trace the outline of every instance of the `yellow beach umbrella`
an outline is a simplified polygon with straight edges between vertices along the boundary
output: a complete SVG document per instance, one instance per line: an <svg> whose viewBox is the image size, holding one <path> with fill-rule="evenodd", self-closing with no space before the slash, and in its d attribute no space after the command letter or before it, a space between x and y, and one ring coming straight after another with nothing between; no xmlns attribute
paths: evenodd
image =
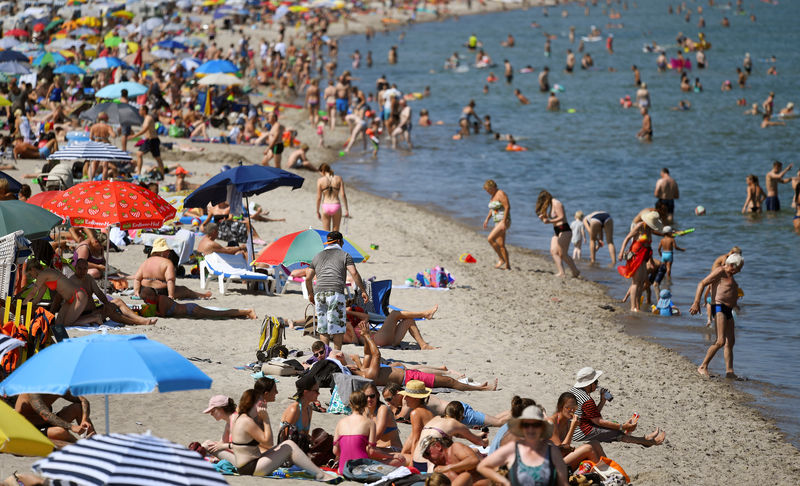
<svg viewBox="0 0 800 486"><path fill-rule="evenodd" d="M27 420L4 402L0 399L0 453L9 453L17 455L45 457L52 452L55 445Z"/></svg>
<svg viewBox="0 0 800 486"><path fill-rule="evenodd" d="M302 6L298 5L293 5L289 7L289 11L293 12L294 13L304 13L309 11L309 8L307 7Z"/></svg>
<svg viewBox="0 0 800 486"><path fill-rule="evenodd" d="M133 12L122 10L115 12L111 14L112 17L123 18L125 18L129 20L134 18L135 14Z"/></svg>
<svg viewBox="0 0 800 486"><path fill-rule="evenodd" d="M66 50L62 50L58 52L65 57L69 58L73 58L77 56L76 55L74 52Z"/></svg>
<svg viewBox="0 0 800 486"><path fill-rule="evenodd" d="M96 17L82 17L77 20L77 24L82 26L93 27L98 27L102 25L100 19Z"/></svg>
<svg viewBox="0 0 800 486"><path fill-rule="evenodd" d="M139 49L139 44L135 42L128 41L127 44L129 53L136 53Z"/></svg>
<svg viewBox="0 0 800 486"><path fill-rule="evenodd" d="M12 106L12 102L6 98L2 96L0 96L0 107Z"/></svg>

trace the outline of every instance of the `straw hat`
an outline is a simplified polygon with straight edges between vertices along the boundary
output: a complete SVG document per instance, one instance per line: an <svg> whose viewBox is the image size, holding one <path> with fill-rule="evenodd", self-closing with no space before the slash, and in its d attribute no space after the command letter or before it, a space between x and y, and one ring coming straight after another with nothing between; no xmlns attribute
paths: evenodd
<svg viewBox="0 0 800 486"><path fill-rule="evenodd" d="M663 224L657 211L651 211L642 216L643 222L654 231L661 232L663 229Z"/></svg>
<svg viewBox="0 0 800 486"><path fill-rule="evenodd" d="M509 431L516 435L521 437L524 435L522 425L525 422L538 422L544 425L541 437L545 439L549 438L553 432L554 425L546 419L543 409L538 406L527 406L519 417L509 420Z"/></svg>
<svg viewBox="0 0 800 486"><path fill-rule="evenodd" d="M171 250L167 243L165 238L161 237L153 241L152 249L151 253L155 253L160 252L167 251Z"/></svg>
<svg viewBox="0 0 800 486"><path fill-rule="evenodd" d="M218 408L226 406L229 402L229 397L222 395L211 396L208 405L208 407L202 412L206 414L210 413L214 408Z"/></svg>
<svg viewBox="0 0 800 486"><path fill-rule="evenodd" d="M590 385L596 381L603 373L603 371L597 370L591 367L585 367L576 372L576 382L574 385L575 388L582 388Z"/></svg>
<svg viewBox="0 0 800 486"><path fill-rule="evenodd" d="M431 434L433 435L428 435L421 440L419 446L420 454L425 457L430 446L438 441L442 446L444 448L449 448L453 443L452 439L448 435L443 436L435 434Z"/></svg>
<svg viewBox="0 0 800 486"><path fill-rule="evenodd" d="M424 398L428 397L431 393L431 388L426 387L422 381L418 380L409 380L406 384L405 389L397 393L401 395L408 396L414 398Z"/></svg>

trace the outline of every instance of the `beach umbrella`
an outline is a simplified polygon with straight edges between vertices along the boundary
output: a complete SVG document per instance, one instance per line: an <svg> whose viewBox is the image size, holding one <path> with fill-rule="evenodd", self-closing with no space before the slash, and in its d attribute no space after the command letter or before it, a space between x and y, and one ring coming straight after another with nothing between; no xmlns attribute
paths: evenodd
<svg viewBox="0 0 800 486"><path fill-rule="evenodd" d="M123 82L106 86L97 92L96 92L95 97L101 99L116 99L120 97L123 89L127 89L129 97L134 97L148 93L148 88L141 84L133 82Z"/></svg>
<svg viewBox="0 0 800 486"><path fill-rule="evenodd" d="M159 342L147 339L144 335L121 335L91 334L80 338L67 339L47 347L32 356L0 383L0 395L16 395L24 393L37 393L62 395L69 392L76 396L101 394L106 396L106 432L108 432L108 394L135 394L150 393L157 389L160 393L210 388L212 380L178 352Z"/></svg>
<svg viewBox="0 0 800 486"><path fill-rule="evenodd" d="M0 171L0 178L8 180L9 191L13 193L18 193L21 188L21 183L9 175L4 172Z"/></svg>
<svg viewBox="0 0 800 486"><path fill-rule="evenodd" d="M5 49L11 49L20 44L18 40L13 37L5 37L1 39L0 40L0 48Z"/></svg>
<svg viewBox="0 0 800 486"><path fill-rule="evenodd" d="M129 20L133 19L135 16L134 12L124 10L120 10L112 13L109 15L112 17L120 18L124 18Z"/></svg>
<svg viewBox="0 0 800 486"><path fill-rule="evenodd" d="M287 266L297 263L310 263L316 254L324 249L327 239L328 231L309 229L286 235L278 239L265 248L256 259L255 262L271 265L277 265L282 264ZM369 256L357 245L345 237L342 250L350 254L355 263L368 260Z"/></svg>
<svg viewBox="0 0 800 486"><path fill-rule="evenodd" d="M32 468L34 472L57 483L62 481L83 485L117 485L124 484L217 486L228 484L211 462L205 461L200 454L185 447L148 434L120 434L96 435L79 441L51 454L46 458L33 464Z"/></svg>
<svg viewBox="0 0 800 486"><path fill-rule="evenodd" d="M46 237L54 227L61 223L61 218L55 215L51 212L38 206L21 201L15 200L9 200L5 201L0 201L0 234L6 235L14 232L18 230L22 230L27 238L32 240Z"/></svg>
<svg viewBox="0 0 800 486"><path fill-rule="evenodd" d="M9 62L0 62L0 73L9 74L30 74L31 70L23 64L19 62L15 61Z"/></svg>
<svg viewBox="0 0 800 486"><path fill-rule="evenodd" d="M108 122L112 124L133 126L142 124L144 120L137 109L128 103L119 103L108 102L96 104L79 115L79 119L95 122L100 113L107 113L109 118Z"/></svg>
<svg viewBox="0 0 800 486"><path fill-rule="evenodd" d="M100 57L96 59L90 63L89 68L93 70L97 70L112 69L121 66L127 66L121 59L114 57L108 57Z"/></svg>
<svg viewBox="0 0 800 486"><path fill-rule="evenodd" d="M159 60L148 51L141 51L141 64L150 64ZM137 60L137 56L139 56L139 51L138 51L128 55L123 59L129 64L132 65L138 65Z"/></svg>
<svg viewBox="0 0 800 486"><path fill-rule="evenodd" d="M53 72L56 74L83 75L87 72L85 70L73 64L66 64L55 68Z"/></svg>
<svg viewBox="0 0 800 486"><path fill-rule="evenodd" d="M0 399L0 453L6 453L24 456L37 456L46 457L53 449L55 445L24 417ZM4 338L20 342L19 346L24 346L24 342L0 334L0 339Z"/></svg>
<svg viewBox="0 0 800 486"><path fill-rule="evenodd" d="M104 45L108 47L115 47L122 43L123 41L122 37L116 36L110 36L105 38L104 39Z"/></svg>
<svg viewBox="0 0 800 486"><path fill-rule="evenodd" d="M158 46L165 49L178 49L183 50L187 49L187 46L173 39L169 39L157 43Z"/></svg>
<svg viewBox="0 0 800 486"><path fill-rule="evenodd" d="M152 54L155 58L161 59L165 59L170 60L175 58L175 55L171 52L167 50L161 49L160 49L153 51Z"/></svg>
<svg viewBox="0 0 800 486"><path fill-rule="evenodd" d="M66 61L65 57L59 53L44 52L35 58L32 63L35 66L44 66L48 64L56 64Z"/></svg>
<svg viewBox="0 0 800 486"><path fill-rule="evenodd" d="M64 23L64 19L58 18L56 18L49 22L45 28L46 32L53 29L59 26L63 23Z"/></svg>
<svg viewBox="0 0 800 486"><path fill-rule="evenodd" d="M166 25L162 28L162 31L167 32L172 32L177 33L181 32L186 28L182 24L171 23Z"/></svg>
<svg viewBox="0 0 800 486"><path fill-rule="evenodd" d="M72 31L70 34L71 36L78 37L92 35L96 35L97 31L93 29L85 27L81 27Z"/></svg>
<svg viewBox="0 0 800 486"><path fill-rule="evenodd" d="M142 24L142 28L148 31L152 31L161 26L164 25L164 20L159 17L152 17L145 20Z"/></svg>
<svg viewBox="0 0 800 486"><path fill-rule="evenodd" d="M206 85L213 86L211 85L222 86L240 85L244 82L235 76L225 73L216 73L205 76L198 83L198 85Z"/></svg>
<svg viewBox="0 0 800 486"><path fill-rule="evenodd" d="M6 37L25 37L29 36L28 32L24 30L20 29L12 29L4 33L5 38Z"/></svg>
<svg viewBox="0 0 800 486"><path fill-rule="evenodd" d="M132 160L131 155L127 152L120 149L113 145L106 143L91 141L81 142L70 145L48 156L48 160L81 160L104 161L128 161Z"/></svg>
<svg viewBox="0 0 800 486"><path fill-rule="evenodd" d="M43 208L50 200L61 195L62 191L45 191L36 194L30 197L26 202Z"/></svg>
<svg viewBox="0 0 800 486"><path fill-rule="evenodd" d="M5 50L0 53L0 62L11 62L15 61L24 63L28 63L29 59L22 53L18 51L14 50Z"/></svg>
<svg viewBox="0 0 800 486"><path fill-rule="evenodd" d="M83 42L76 40L72 39L62 38L63 39L58 39L53 42L47 46L51 49L58 50L64 49L77 48L84 44Z"/></svg>
<svg viewBox="0 0 800 486"><path fill-rule="evenodd" d="M44 31L46 26L45 25L43 22L39 22L34 25L33 30L35 32L40 32Z"/></svg>
<svg viewBox="0 0 800 486"><path fill-rule="evenodd" d="M6 98L2 96L0 96L0 107L12 106L12 102Z"/></svg>
<svg viewBox="0 0 800 486"><path fill-rule="evenodd" d="M239 70L235 64L227 60L211 60L200 65L196 70L196 74L230 73L236 74Z"/></svg>
<svg viewBox="0 0 800 486"><path fill-rule="evenodd" d="M199 66L201 62L197 59L193 58L185 58L178 63L187 71L196 70Z"/></svg>
<svg viewBox="0 0 800 486"><path fill-rule="evenodd" d="M76 23L81 26L94 27L99 27L103 24L100 19L96 17L92 17L86 16L87 17L82 17L77 20Z"/></svg>

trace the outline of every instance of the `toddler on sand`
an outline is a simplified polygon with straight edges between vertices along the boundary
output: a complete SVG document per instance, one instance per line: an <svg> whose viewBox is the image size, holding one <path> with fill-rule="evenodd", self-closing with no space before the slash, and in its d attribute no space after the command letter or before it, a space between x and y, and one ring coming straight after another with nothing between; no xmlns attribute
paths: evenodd
<svg viewBox="0 0 800 486"><path fill-rule="evenodd" d="M572 236L571 242L574 248L573 249L572 258L575 260L581 260L581 247L585 239L585 233L583 221L584 217L584 213L579 210L574 214L575 220L570 225Z"/></svg>

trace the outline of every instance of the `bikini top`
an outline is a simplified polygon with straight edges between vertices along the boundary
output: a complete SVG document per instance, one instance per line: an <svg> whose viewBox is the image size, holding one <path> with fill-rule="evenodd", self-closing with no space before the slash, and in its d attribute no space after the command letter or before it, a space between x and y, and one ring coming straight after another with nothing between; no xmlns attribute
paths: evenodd
<svg viewBox="0 0 800 486"><path fill-rule="evenodd" d="M250 441L246 443L239 443L232 440L232 430L231 433L231 444L235 446L244 446L242 447L248 446L252 447L260 445L259 444L259 442L255 439L254 438ZM244 415L245 414L239 414L234 421L235 422L240 417Z"/></svg>
<svg viewBox="0 0 800 486"><path fill-rule="evenodd" d="M58 281L57 280L53 280L51 281L46 281L44 284L46 287L52 291L56 291L58 283Z"/></svg>

